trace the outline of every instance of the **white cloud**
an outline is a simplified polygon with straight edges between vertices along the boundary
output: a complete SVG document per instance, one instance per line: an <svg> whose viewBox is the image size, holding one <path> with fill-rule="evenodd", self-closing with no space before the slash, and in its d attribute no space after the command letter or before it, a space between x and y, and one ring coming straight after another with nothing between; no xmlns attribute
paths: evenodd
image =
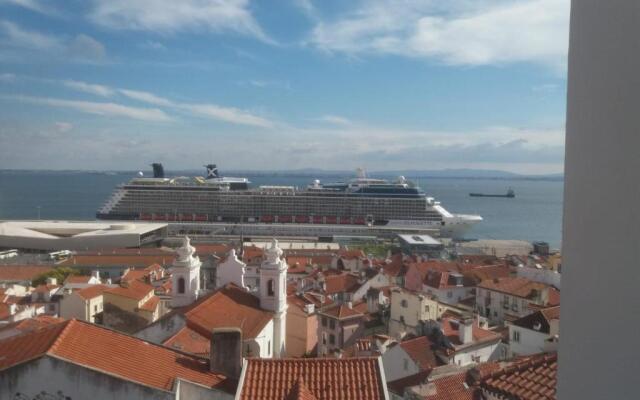
<svg viewBox="0 0 640 400"><path fill-rule="evenodd" d="M125 89L118 89L119 92L129 98L154 105L172 107L176 105L173 102L167 99L148 92L141 91L137 91Z"/></svg>
<svg viewBox="0 0 640 400"><path fill-rule="evenodd" d="M227 107L209 103L186 103L176 102L149 92L125 89L121 88L117 89L101 85L92 84L84 82L67 80L61 82L66 86L80 91L103 96L111 96L117 92L130 99L145 103L168 108L213 120L221 121L233 124L267 128L273 127L274 123L270 120L241 109L231 107Z"/></svg>
<svg viewBox="0 0 640 400"><path fill-rule="evenodd" d="M94 7L91 13L91 19L98 24L114 29L124 29L149 31L162 34L189 31L233 32L254 37L265 42L273 41L266 35L251 14L248 0L184 0L176 1L154 0L93 0Z"/></svg>
<svg viewBox="0 0 640 400"><path fill-rule="evenodd" d="M156 122L165 122L173 120L164 111L153 108L143 108L131 107L109 102L100 102L76 101L53 98L24 96L3 96L4 99L19 101L35 104L63 108L67 108L86 113L105 116L124 117L137 120Z"/></svg>
<svg viewBox="0 0 640 400"><path fill-rule="evenodd" d="M105 58L106 52L104 45L95 39L85 34L79 34L72 39L68 44L67 50L69 54L73 56L73 57L90 60L100 60Z"/></svg>
<svg viewBox="0 0 640 400"><path fill-rule="evenodd" d="M115 91L109 87L103 85L87 83L86 82L71 80L66 80L62 82L64 86L76 90L100 96L105 97L109 97L113 95Z"/></svg>
<svg viewBox="0 0 640 400"><path fill-rule="evenodd" d="M273 122L267 119L236 108L227 107L223 107L213 104L183 104L178 107L182 109L203 117L227 122L235 124L252 126L264 128L269 128L274 126Z"/></svg>
<svg viewBox="0 0 640 400"><path fill-rule="evenodd" d="M11 73L4 73L0 74L0 82L11 82L15 81L16 77L16 75Z"/></svg>
<svg viewBox="0 0 640 400"><path fill-rule="evenodd" d="M57 132L62 133L68 132L73 129L74 125L68 122L64 122L60 121L62 122L55 122L54 126Z"/></svg>
<svg viewBox="0 0 640 400"><path fill-rule="evenodd" d="M327 52L341 52L354 55L363 54L395 54L410 57L431 59L448 64L473 66L521 62L533 62L561 69L566 63L568 44L569 0L494 0L474 3L462 0L453 0L445 3L408 1L400 2L387 0L370 3L333 21L321 21L313 28L309 43ZM444 3L450 8L445 11L441 10Z"/></svg>
<svg viewBox="0 0 640 400"><path fill-rule="evenodd" d="M0 0L0 4L4 3L5 4L10 4L18 6L40 13L50 15L57 15L57 12L44 5L41 1L37 0Z"/></svg>
<svg viewBox="0 0 640 400"><path fill-rule="evenodd" d="M54 36L42 34L38 32L26 30L12 22L4 20L0 20L0 31L3 32L7 40L7 45L11 47L24 48L36 50L59 51L63 46L62 41L58 38Z"/></svg>
<svg viewBox="0 0 640 400"><path fill-rule="evenodd" d="M351 125L352 123L353 122L348 119L340 116L334 115L325 115L318 119L321 121L326 122L337 125Z"/></svg>
<svg viewBox="0 0 640 400"><path fill-rule="evenodd" d="M36 53L41 56L46 56L48 61L52 59L59 60L68 60L86 62L102 61L106 57L106 51L103 44L95 39L85 34L79 34L71 38L42 33L35 31L26 29L10 21L0 20L0 44L7 48L24 50Z"/></svg>

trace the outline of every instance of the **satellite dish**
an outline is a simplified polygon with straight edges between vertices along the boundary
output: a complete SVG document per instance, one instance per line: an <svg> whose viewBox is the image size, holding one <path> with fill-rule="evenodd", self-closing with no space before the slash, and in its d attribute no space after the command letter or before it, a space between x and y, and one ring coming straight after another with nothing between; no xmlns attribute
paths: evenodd
<svg viewBox="0 0 640 400"><path fill-rule="evenodd" d="M141 171L139 171L138 174L139 177L143 177L144 175L145 174Z"/></svg>

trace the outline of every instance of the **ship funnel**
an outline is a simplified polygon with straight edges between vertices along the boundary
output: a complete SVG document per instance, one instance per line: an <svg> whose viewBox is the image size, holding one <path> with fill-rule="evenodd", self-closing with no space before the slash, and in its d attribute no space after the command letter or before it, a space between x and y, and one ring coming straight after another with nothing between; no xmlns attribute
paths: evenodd
<svg viewBox="0 0 640 400"><path fill-rule="evenodd" d="M153 174L154 178L164 178L165 176L163 167L161 163L154 163L152 164L153 170Z"/></svg>
<svg viewBox="0 0 640 400"><path fill-rule="evenodd" d="M207 170L207 174L206 179L214 178L218 178L219 177L217 167L215 164L209 164L205 166Z"/></svg>

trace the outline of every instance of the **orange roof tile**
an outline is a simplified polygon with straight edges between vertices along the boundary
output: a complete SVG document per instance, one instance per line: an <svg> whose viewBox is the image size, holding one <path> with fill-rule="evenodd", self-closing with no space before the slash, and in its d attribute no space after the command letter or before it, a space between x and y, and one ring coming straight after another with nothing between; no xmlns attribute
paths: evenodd
<svg viewBox="0 0 640 400"><path fill-rule="evenodd" d="M181 329L178 332L163 343L166 346L189 353L202 356L208 356L210 352L210 339L204 336L186 326Z"/></svg>
<svg viewBox="0 0 640 400"><path fill-rule="evenodd" d="M437 366L438 364L435 353L432 349L433 343L425 336L422 336L404 341L398 344L409 356L413 361L417 363L422 370L431 369Z"/></svg>
<svg viewBox="0 0 640 400"><path fill-rule="evenodd" d="M221 327L239 327L242 331L243 340L256 337L273 317L271 312L261 309L259 299L236 285L229 284L190 308L185 314L189 326L203 335L208 337L214 328Z"/></svg>
<svg viewBox="0 0 640 400"><path fill-rule="evenodd" d="M87 275L68 275L64 282L66 284L88 284L92 277L93 276Z"/></svg>
<svg viewBox="0 0 640 400"><path fill-rule="evenodd" d="M508 277L504 278L499 278L483 280L478 286L479 287L504 293L523 298L534 299L536 291L539 292L544 289L548 289L549 293L548 302L549 305L555 305L559 304L560 294L558 290L548 285L530 280L523 277Z"/></svg>
<svg viewBox="0 0 640 400"><path fill-rule="evenodd" d="M45 355L55 357L86 368L107 373L130 381L166 391L172 391L178 378L211 388L227 388L230 382L222 375L210 372L206 361L165 347L95 325L75 320L70 320L35 331L8 338L0 341L0 352L4 357L0 358L0 371Z"/></svg>
<svg viewBox="0 0 640 400"><path fill-rule="evenodd" d="M350 273L341 273L343 274L338 274L326 276L325 277L326 288L325 293L330 294L335 294L343 292L354 292L362 285L358 281L358 276Z"/></svg>
<svg viewBox="0 0 640 400"><path fill-rule="evenodd" d="M373 357L364 358L332 359L248 359L240 392L239 399L244 400L250 399L273 400L296 398L291 396L300 394L298 398L324 400L337 399L348 400L352 399L365 400L372 400L383 399L385 382L382 381L379 360ZM296 384L303 387L296 391Z"/></svg>
<svg viewBox="0 0 640 400"><path fill-rule="evenodd" d="M481 386L484 390L502 397L524 400L556 400L557 370L557 353L551 353L527 358L492 374L484 380Z"/></svg>
<svg viewBox="0 0 640 400"><path fill-rule="evenodd" d="M54 269L50 266L43 266L21 265L0 265L0 281L30 281L34 279L40 275L48 272Z"/></svg>
<svg viewBox="0 0 640 400"><path fill-rule="evenodd" d="M129 298L136 300L141 300L146 297L149 293L154 291L153 286L134 280L125 284L128 286L120 286L108 289L104 293L116 295Z"/></svg>
<svg viewBox="0 0 640 400"><path fill-rule="evenodd" d="M432 371L432 369L426 369L415 374L411 375L389 382L388 381L388 386L389 390L403 397L405 389L409 387L418 385L426 382L428 378Z"/></svg>
<svg viewBox="0 0 640 400"><path fill-rule="evenodd" d="M349 307L345 304L341 304L335 306L328 309L324 309L318 313L334 318L341 319L346 319L359 317L363 317L364 315L353 307Z"/></svg>
<svg viewBox="0 0 640 400"><path fill-rule="evenodd" d="M140 307L141 310L152 312L155 312L157 308L160 301L160 297L153 295L143 304Z"/></svg>
<svg viewBox="0 0 640 400"><path fill-rule="evenodd" d="M54 324L64 321L63 318L54 317L43 314L30 318L29 318L1 326L0 331L5 331L13 329L23 332L28 332L36 330Z"/></svg>
<svg viewBox="0 0 640 400"><path fill-rule="evenodd" d="M459 327L460 321L449 317L443 317L441 321L441 326L443 334L447 337L452 344L457 345L463 345L459 338ZM501 339L501 335L493 331L485 329L479 327L476 321L474 321L472 327L472 336L474 342L497 341Z"/></svg>
<svg viewBox="0 0 640 400"><path fill-rule="evenodd" d="M85 300L92 299L103 294L104 291L109 289L109 286L98 284L100 285L92 285L86 288L75 291L75 293Z"/></svg>

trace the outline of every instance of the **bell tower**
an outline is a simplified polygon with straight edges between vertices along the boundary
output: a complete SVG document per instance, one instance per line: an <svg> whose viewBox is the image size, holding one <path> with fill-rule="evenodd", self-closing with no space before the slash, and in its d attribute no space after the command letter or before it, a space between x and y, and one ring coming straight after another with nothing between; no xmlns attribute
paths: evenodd
<svg viewBox="0 0 640 400"><path fill-rule="evenodd" d="M195 248L191 246L189 237L185 236L181 247L177 249L177 256L173 263L171 268L172 290L172 295L171 306L175 308L185 306L191 304L197 299L200 289L200 268L202 263L195 254Z"/></svg>
<svg viewBox="0 0 640 400"><path fill-rule="evenodd" d="M265 259L261 265L260 270L260 304L261 308L274 312L274 326L273 357L277 358L285 355L286 321L287 299L286 297L287 267L286 261L282 257L283 251L278 247L278 243L275 238L269 247L265 252Z"/></svg>

